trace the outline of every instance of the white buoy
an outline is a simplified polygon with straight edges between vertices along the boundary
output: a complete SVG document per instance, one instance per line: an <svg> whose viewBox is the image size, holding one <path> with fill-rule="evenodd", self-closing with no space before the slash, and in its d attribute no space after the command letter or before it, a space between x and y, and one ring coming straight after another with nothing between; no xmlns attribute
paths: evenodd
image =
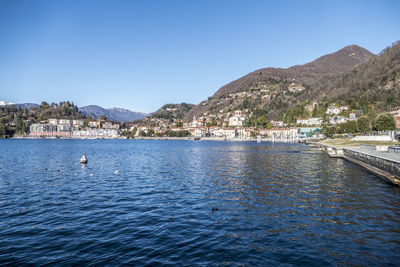
<svg viewBox="0 0 400 267"><path fill-rule="evenodd" d="M80 162L80 163L85 164L88 162L86 155L85 154L81 157Z"/></svg>
<svg viewBox="0 0 400 267"><path fill-rule="evenodd" d="M119 172L121 171L117 170L113 173L115 174L119 174Z"/></svg>

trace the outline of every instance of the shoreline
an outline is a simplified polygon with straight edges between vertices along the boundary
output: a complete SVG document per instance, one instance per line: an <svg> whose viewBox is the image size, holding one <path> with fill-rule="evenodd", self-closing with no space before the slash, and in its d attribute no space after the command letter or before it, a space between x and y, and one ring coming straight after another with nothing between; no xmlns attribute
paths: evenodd
<svg viewBox="0 0 400 267"><path fill-rule="evenodd" d="M400 186L400 153L396 151L396 147L391 149L390 146L368 145L361 145L358 147L343 147L326 144L319 142L310 144L310 145L320 149L328 154L330 158L340 158L357 165L375 174L382 180L396 186Z"/></svg>
<svg viewBox="0 0 400 267"><path fill-rule="evenodd" d="M18 137L2 138L5 139L16 139L39 140L95 140L164 140L187 141L219 141L240 142L255 142L259 141L255 138L244 139L238 138L211 137L203 137L197 140L194 136L188 137L142 137L128 138L123 136L116 138L84 138L62 137L58 138L54 137ZM276 139L272 142L272 139L268 138L261 138L261 142L282 143L300 143L305 140L284 140Z"/></svg>

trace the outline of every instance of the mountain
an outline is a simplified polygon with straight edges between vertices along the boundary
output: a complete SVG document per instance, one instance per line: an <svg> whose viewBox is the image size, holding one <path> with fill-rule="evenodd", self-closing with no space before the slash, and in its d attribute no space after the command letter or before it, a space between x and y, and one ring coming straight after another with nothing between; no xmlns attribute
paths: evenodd
<svg viewBox="0 0 400 267"><path fill-rule="evenodd" d="M134 112L126 109L120 108L112 108L106 109L96 105L88 105L90 106L79 107L79 111L86 115L89 115L96 119L104 115L108 118L113 120L116 121L123 122L136 120L144 118L148 115L147 114L139 112Z"/></svg>
<svg viewBox="0 0 400 267"><path fill-rule="evenodd" d="M328 96L329 101L343 101L350 105L353 109L358 109L367 110L371 104L377 112L386 111L393 107L400 106L400 41L396 41L392 46L386 48L377 56L372 58L366 62L359 65L347 72L336 80L335 84L330 88Z"/></svg>
<svg viewBox="0 0 400 267"><path fill-rule="evenodd" d="M215 113L220 108L226 108L227 104L234 108L243 107L244 99L236 100L228 95L241 92L260 91L269 91L267 95L271 95L271 99L267 101L257 100L258 102L249 99L250 103L248 106L255 108L269 106L265 109L283 112L293 106L298 102L308 99L313 99L317 96L322 98L328 93L327 88L331 87L339 77L356 66L367 61L376 56L364 48L354 45L350 45L334 53L323 56L309 63L302 65L297 65L286 69L280 68L265 68L254 71L244 76L221 87L213 96L202 102L194 108L185 116L185 120L190 120L195 115L199 115L205 113Z"/></svg>
<svg viewBox="0 0 400 267"><path fill-rule="evenodd" d="M15 103L3 101L0 101L0 106L4 106L11 105L15 104Z"/></svg>
<svg viewBox="0 0 400 267"><path fill-rule="evenodd" d="M35 108L39 107L39 105L34 103L28 103L16 104L11 102L1 101L0 102L0 106L6 106L15 105L17 107L21 107L22 109L26 109L25 108L29 110Z"/></svg>

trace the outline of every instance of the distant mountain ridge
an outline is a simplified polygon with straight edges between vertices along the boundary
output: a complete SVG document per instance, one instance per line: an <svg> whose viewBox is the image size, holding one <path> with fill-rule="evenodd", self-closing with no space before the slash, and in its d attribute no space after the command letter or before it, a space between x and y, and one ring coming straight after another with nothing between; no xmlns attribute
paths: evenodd
<svg viewBox="0 0 400 267"><path fill-rule="evenodd" d="M26 109L25 108L29 110L33 108L35 108L39 107L39 105L34 103L26 103L18 104L10 102L4 101L0 101L0 106L4 106L15 105L17 107L21 107L22 109Z"/></svg>
<svg viewBox="0 0 400 267"><path fill-rule="evenodd" d="M15 104L15 103L3 101L0 101L0 106L12 105Z"/></svg>
<svg viewBox="0 0 400 267"><path fill-rule="evenodd" d="M146 113L136 112L131 111L127 109L119 108L110 108L106 109L96 105L89 105L87 106L79 107L79 111L86 115L89 115L96 119L99 118L103 115L112 120L122 122L131 121L145 118L147 115Z"/></svg>

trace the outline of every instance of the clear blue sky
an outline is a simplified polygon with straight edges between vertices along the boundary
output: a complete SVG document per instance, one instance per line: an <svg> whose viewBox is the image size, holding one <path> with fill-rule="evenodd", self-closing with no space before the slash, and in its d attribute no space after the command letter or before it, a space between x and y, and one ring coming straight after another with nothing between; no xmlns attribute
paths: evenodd
<svg viewBox="0 0 400 267"><path fill-rule="evenodd" d="M196 104L210 96L221 86L254 70L264 67L286 67L311 61L324 54L334 52L347 45L357 44L376 54L400 38L400 1L377 0L373 1L246 1L222 0L142 1L82 0L78 1L0 0L0 99L17 103L30 102L39 103L43 100L50 102L69 100L80 106L94 104L106 107L121 107L144 112L153 112L163 104L186 102Z"/></svg>

